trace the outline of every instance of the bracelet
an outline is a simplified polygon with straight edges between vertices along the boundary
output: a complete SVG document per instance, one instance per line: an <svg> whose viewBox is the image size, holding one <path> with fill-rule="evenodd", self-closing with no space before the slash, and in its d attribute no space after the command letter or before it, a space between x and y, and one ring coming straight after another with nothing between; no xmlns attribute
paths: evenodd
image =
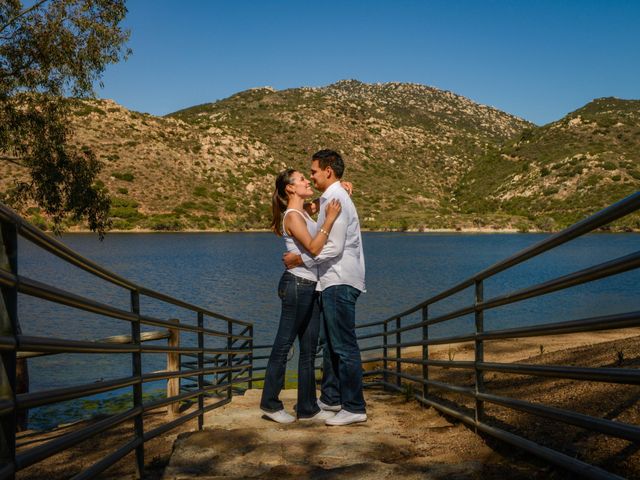
<svg viewBox="0 0 640 480"><path fill-rule="evenodd" d="M320 228L320 232L327 236L328 237L329 237L329 233L325 230L323 229L325 228Z"/></svg>

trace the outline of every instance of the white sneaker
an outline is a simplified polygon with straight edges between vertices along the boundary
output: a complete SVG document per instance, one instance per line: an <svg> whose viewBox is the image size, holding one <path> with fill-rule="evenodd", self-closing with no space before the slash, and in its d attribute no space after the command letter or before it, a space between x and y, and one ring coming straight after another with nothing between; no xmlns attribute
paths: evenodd
<svg viewBox="0 0 640 480"><path fill-rule="evenodd" d="M331 426L349 425L354 423L365 422L367 421L367 417L366 413L352 413L342 409L332 418L326 420L324 424Z"/></svg>
<svg viewBox="0 0 640 480"><path fill-rule="evenodd" d="M263 410L262 411L263 414L272 420L278 423L287 424L295 422L295 417L294 417L288 413L283 409L275 412L270 412Z"/></svg>
<svg viewBox="0 0 640 480"><path fill-rule="evenodd" d="M322 422L328 419L333 418L336 414L335 412L321 409L321 410L311 417L299 418L298 417L298 421L303 422Z"/></svg>
<svg viewBox="0 0 640 480"><path fill-rule="evenodd" d="M341 410L341 405L332 406L327 404L326 404L319 399L317 399L317 403L320 409L325 411L338 412Z"/></svg>

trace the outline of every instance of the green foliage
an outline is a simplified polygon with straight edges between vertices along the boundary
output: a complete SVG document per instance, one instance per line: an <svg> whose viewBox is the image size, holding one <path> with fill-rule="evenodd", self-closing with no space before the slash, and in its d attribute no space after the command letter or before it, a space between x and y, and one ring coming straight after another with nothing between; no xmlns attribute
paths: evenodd
<svg viewBox="0 0 640 480"><path fill-rule="evenodd" d="M89 103L76 100L71 100L72 109L72 113L77 116L86 116L92 113L96 113L103 116L107 114L104 110L98 107L89 104Z"/></svg>
<svg viewBox="0 0 640 480"><path fill-rule="evenodd" d="M203 197L207 196L207 191L206 187L202 186L198 186L194 189L193 194L194 196Z"/></svg>
<svg viewBox="0 0 640 480"><path fill-rule="evenodd" d="M119 25L127 12L123 0L102 1L90 0L65 0L32 2L28 7L16 0L0 2L0 159L20 164L28 170L31 181L19 182L10 201L18 208L34 200L53 221L54 230L60 230L66 217L76 221L86 217L90 228L102 235L108 227L109 198L105 191L96 187L94 181L102 166L90 150L73 147L67 141L72 132L68 118L75 102L67 102L62 98L67 92L77 97L91 95L105 67L120 60L128 34Z"/></svg>
<svg viewBox="0 0 640 480"><path fill-rule="evenodd" d="M111 175L115 178L119 180L130 182L132 182L135 178L133 174L129 172L122 172L124 173L118 172L112 172Z"/></svg>
<svg viewBox="0 0 640 480"><path fill-rule="evenodd" d="M116 197L112 199L112 207L117 207L136 208L140 205L139 204L136 200L120 197Z"/></svg>
<svg viewBox="0 0 640 480"><path fill-rule="evenodd" d="M157 214L146 218L142 225L143 227L158 231L177 231L182 230L184 226L181 220L173 214Z"/></svg>
<svg viewBox="0 0 640 480"><path fill-rule="evenodd" d="M125 221L130 224L145 217L136 209L139 205L137 201L130 199L119 197L115 197L112 201L112 205L110 211L110 216ZM125 228L121 221L114 227L121 229Z"/></svg>

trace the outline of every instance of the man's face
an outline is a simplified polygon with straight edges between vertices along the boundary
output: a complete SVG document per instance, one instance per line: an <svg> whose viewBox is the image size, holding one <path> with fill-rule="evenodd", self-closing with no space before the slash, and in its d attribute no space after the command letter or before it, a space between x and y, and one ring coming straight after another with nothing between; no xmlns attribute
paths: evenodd
<svg viewBox="0 0 640 480"><path fill-rule="evenodd" d="M322 169L321 168L318 160L313 160L311 166L311 179L318 190L323 191L327 188L328 184L329 177L331 172L329 167Z"/></svg>

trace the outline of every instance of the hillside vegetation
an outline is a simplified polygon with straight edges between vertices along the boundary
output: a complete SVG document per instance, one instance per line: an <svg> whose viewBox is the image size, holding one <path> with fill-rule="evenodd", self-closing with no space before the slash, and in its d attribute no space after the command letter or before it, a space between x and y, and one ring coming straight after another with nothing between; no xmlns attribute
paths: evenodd
<svg viewBox="0 0 640 480"><path fill-rule="evenodd" d="M556 122L537 128L528 128L501 147L497 146L481 157L461 180L457 192L462 210L483 215L502 211L522 217L522 225L551 230L566 226L638 190L640 185L640 101L603 98L593 101ZM640 228L639 217L635 215L618 222L617 227Z"/></svg>
<svg viewBox="0 0 640 480"><path fill-rule="evenodd" d="M422 85L397 83L367 84L350 80L319 88L300 88L278 91L266 87L245 91L214 103L196 106L161 117L130 111L109 100L73 101L76 143L91 146L105 165L98 183L112 194L113 227L119 229L183 230L188 229L244 230L266 228L269 222L270 200L275 174L287 166L308 172L310 154L324 147L341 151L347 163L345 178L356 184L354 197L365 229L446 229L477 228L558 229L637 190L640 182L640 101L598 99L557 122L542 127L455 94ZM22 171L14 165L2 165L0 189L6 192ZM23 212L44 228L48 223L34 207ZM640 224L636 216L619 224L619 228L638 228Z"/></svg>

